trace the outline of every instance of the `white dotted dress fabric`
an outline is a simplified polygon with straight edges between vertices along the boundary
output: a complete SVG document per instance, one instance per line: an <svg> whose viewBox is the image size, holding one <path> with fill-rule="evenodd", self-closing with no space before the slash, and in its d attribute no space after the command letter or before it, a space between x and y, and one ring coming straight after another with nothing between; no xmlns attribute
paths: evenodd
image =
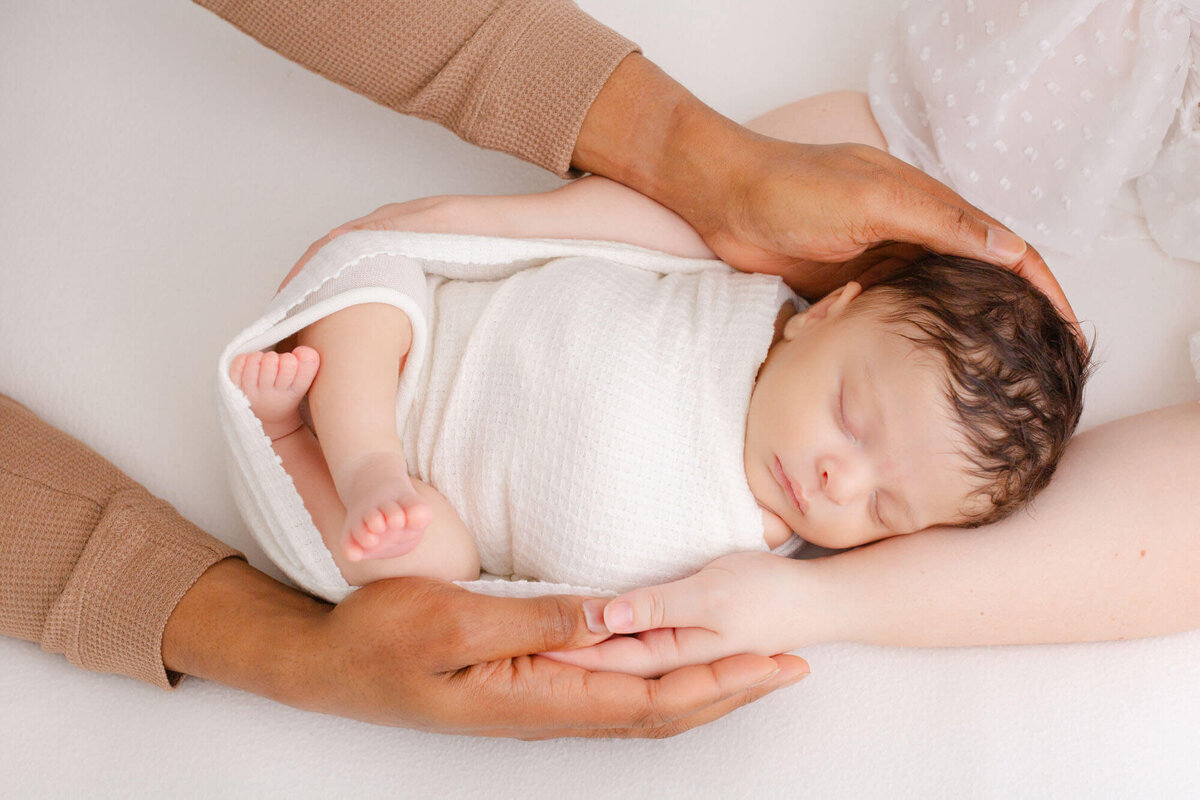
<svg viewBox="0 0 1200 800"><path fill-rule="evenodd" d="M1151 234L1167 254L1200 262L1200 0L1044 0L1038 3L1009 0L904 1L891 40L874 57L869 76L869 101L891 152L944 182L1040 248L1074 254L1082 252L1104 231L1106 214L1124 183L1133 180Z"/></svg>

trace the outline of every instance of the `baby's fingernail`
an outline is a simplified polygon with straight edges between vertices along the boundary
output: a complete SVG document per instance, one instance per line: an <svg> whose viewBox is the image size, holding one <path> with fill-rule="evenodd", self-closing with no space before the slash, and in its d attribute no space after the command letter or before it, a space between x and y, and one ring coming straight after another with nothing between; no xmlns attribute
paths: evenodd
<svg viewBox="0 0 1200 800"><path fill-rule="evenodd" d="M604 617L609 629L615 632L620 632L633 626L633 610L631 604L623 601L621 602L609 603L606 609Z"/></svg>
<svg viewBox="0 0 1200 800"><path fill-rule="evenodd" d="M780 672L780 668L777 667L759 679L754 682L751 686L758 686L772 679Z"/></svg>
<svg viewBox="0 0 1200 800"><path fill-rule="evenodd" d="M610 632L604 623L604 609L607 601L600 599L590 599L583 602L583 608L589 631L598 634Z"/></svg>
<svg viewBox="0 0 1200 800"><path fill-rule="evenodd" d="M809 676L810 672L803 672L795 676L794 676L785 683L784 686L789 686L799 682L805 678Z"/></svg>
<svg viewBox="0 0 1200 800"><path fill-rule="evenodd" d="M1007 262L1015 262L1024 254L1027 248L1023 239L1010 231L998 228L988 228L986 240L986 247L988 252Z"/></svg>

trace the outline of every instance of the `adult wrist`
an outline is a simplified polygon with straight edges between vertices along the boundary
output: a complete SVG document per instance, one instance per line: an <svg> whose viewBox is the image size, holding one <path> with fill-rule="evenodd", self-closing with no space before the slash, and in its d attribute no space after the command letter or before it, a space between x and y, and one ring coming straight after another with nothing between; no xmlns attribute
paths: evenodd
<svg viewBox="0 0 1200 800"><path fill-rule="evenodd" d="M761 139L707 106L649 60L636 53L625 58L611 76L589 110L572 155L572 166L625 184L676 212L706 237L720 227L719 215L742 180L748 147Z"/></svg>
<svg viewBox="0 0 1200 800"><path fill-rule="evenodd" d="M169 618L162 640L162 660L169 670L208 679L299 707L312 707L314 690L320 686L320 676L312 668L313 649L328 606L281 584L238 559L228 558L211 566L184 595Z"/></svg>

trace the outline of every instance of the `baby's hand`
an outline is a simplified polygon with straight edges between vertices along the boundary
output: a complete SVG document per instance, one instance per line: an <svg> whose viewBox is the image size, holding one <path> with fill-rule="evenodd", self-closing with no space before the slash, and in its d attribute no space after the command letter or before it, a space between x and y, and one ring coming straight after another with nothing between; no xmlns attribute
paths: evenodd
<svg viewBox="0 0 1200 800"><path fill-rule="evenodd" d="M580 649L542 653L549 658L595 671L618 671L652 678L686 665L707 663L726 656L743 653L776 656L802 644L795 632L801 576L796 572L797 562L765 552L743 552L720 557L693 575L672 583L634 590L611 600L604 609L605 624L613 633L637 635L614 637L596 645Z"/></svg>

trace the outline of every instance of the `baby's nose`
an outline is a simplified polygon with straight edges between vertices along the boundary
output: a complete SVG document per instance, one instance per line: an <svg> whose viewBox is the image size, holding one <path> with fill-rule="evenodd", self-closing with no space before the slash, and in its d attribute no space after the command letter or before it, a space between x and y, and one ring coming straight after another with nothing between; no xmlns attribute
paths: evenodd
<svg viewBox="0 0 1200 800"><path fill-rule="evenodd" d="M841 506L846 505L862 495L866 481L866 470L857 465L846 462L835 462L828 460L819 466L819 480L820 486L825 495L835 504Z"/></svg>

